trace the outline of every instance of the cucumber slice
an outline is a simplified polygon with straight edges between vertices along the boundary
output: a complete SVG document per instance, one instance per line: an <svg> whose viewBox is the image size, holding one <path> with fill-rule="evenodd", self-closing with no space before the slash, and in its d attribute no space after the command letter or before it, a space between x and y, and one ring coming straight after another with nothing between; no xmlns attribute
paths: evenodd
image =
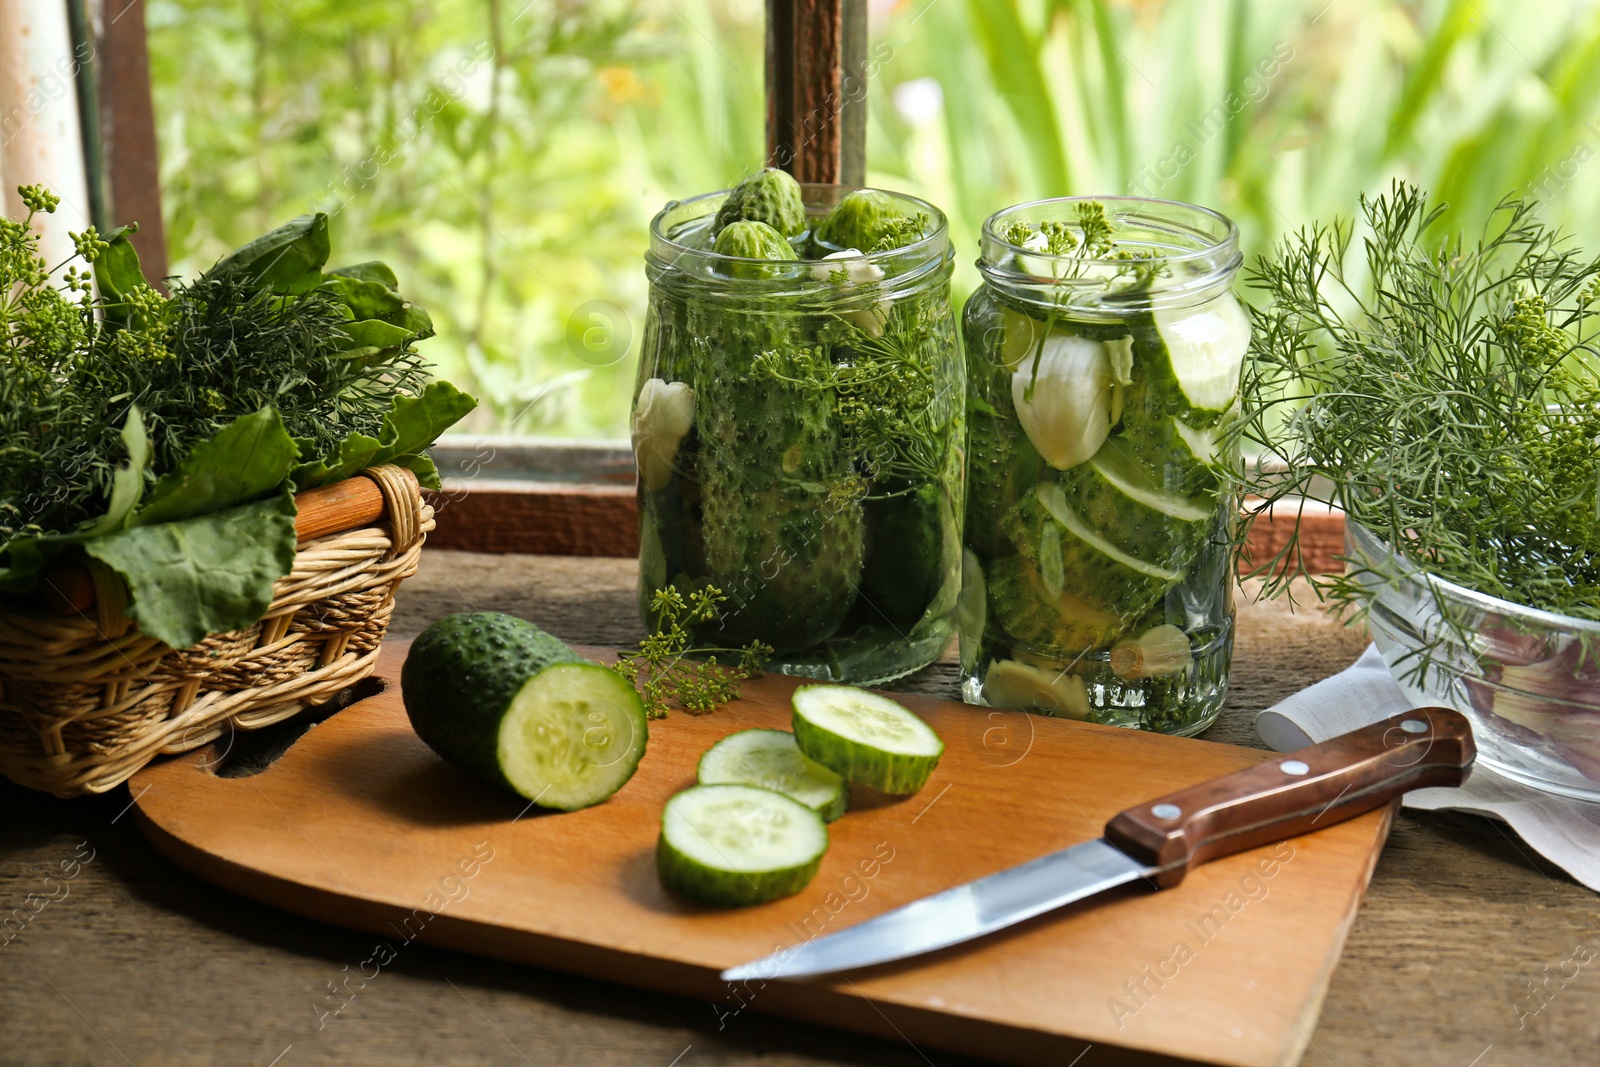
<svg viewBox="0 0 1600 1067"><path fill-rule="evenodd" d="M697 779L700 785L737 784L767 789L787 796L819 814L824 821L832 822L845 812L847 801L847 785L841 776L811 759L799 750L792 733L774 729L750 729L728 735L705 752L698 763Z"/></svg>
<svg viewBox="0 0 1600 1067"><path fill-rule="evenodd" d="M499 726L497 752L501 772L516 792L544 807L571 811L598 803L613 795L632 776L646 748L647 725L635 688L612 669L591 663L566 663L550 666L528 680L513 698Z"/></svg>
<svg viewBox="0 0 1600 1067"><path fill-rule="evenodd" d="M794 737L802 753L849 779L891 794L912 794L922 788L940 759L944 746L937 734L915 715L896 702L878 694L848 686L818 685L797 688L792 697Z"/></svg>
<svg viewBox="0 0 1600 1067"><path fill-rule="evenodd" d="M665 806L657 852L658 875L663 885L674 893L709 904L738 905L761 903L796 893L810 883L828 846L828 832L821 818L811 809L780 793L745 785L722 784L693 786L670 799Z"/></svg>
<svg viewBox="0 0 1600 1067"><path fill-rule="evenodd" d="M1139 559L1120 549L1091 528L1067 505L1064 494L1059 485L1048 483L1040 486L1037 491L1038 498L1048 513L1074 536L1093 549L1116 563L1148 577L1171 584L1181 581L1185 575L1180 571Z"/></svg>
<svg viewBox="0 0 1600 1067"><path fill-rule="evenodd" d="M1224 411L1230 407L1238 393L1240 374L1250 338L1249 318L1231 294L1225 294L1200 308L1154 309L1153 316L1157 330L1166 347L1172 373L1185 397L1194 408L1210 411Z"/></svg>
<svg viewBox="0 0 1600 1067"><path fill-rule="evenodd" d="M1125 629L1123 621L1116 615L1091 607L1078 598L1066 594L1053 598L1047 596L1036 569L1015 555L993 563L988 587L988 615L999 629L1016 642L1052 651L1060 658L1070 658L1111 644Z"/></svg>
<svg viewBox="0 0 1600 1067"><path fill-rule="evenodd" d="M1207 521L1215 518L1217 506L1214 498L1185 496L1165 489L1131 459L1124 449L1109 443L1089 462L1092 469L1108 484L1130 500L1181 522Z"/></svg>
<svg viewBox="0 0 1600 1067"><path fill-rule="evenodd" d="M1114 437L1091 462L1061 475L1058 483L1079 523L1126 555L1182 569L1206 539L1215 523L1218 506L1216 495L1185 495L1166 489L1160 482L1162 471L1131 461L1126 443ZM1047 557L1041 554L1040 568L1044 575ZM1041 540L1041 553L1047 550Z"/></svg>

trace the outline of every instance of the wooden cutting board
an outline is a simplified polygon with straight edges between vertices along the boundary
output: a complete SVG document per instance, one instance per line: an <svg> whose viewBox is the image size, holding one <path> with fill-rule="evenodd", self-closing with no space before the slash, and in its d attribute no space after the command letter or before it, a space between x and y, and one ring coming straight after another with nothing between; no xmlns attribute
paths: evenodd
<svg viewBox="0 0 1600 1067"><path fill-rule="evenodd" d="M832 845L813 884L797 897L729 912L687 904L663 892L654 874L654 849L661 807L672 793L693 783L698 755L725 733L756 726L787 727L793 680L772 675L746 684L744 698L707 717L677 713L650 725L649 748L634 779L607 803L572 814L527 811L519 799L479 785L442 763L410 731L396 682L406 645L386 647L377 674L389 687L313 728L278 761L254 777L218 777L214 749L147 766L131 783L143 832L178 865L226 889L299 914L372 932L392 952L411 939L714 1002L728 1021L742 1011L777 1014L1016 1064L1070 1064L1091 1045L1083 1064L1196 1062L1235 1065L1295 1064L1304 1048L1391 818L1389 810L1202 867L1172 891L1128 886L969 945L851 975L803 983L722 983L718 971L1098 834L1106 820L1124 807L1267 758L1258 751L897 695L945 738L946 754L926 789L906 799L856 793L850 812L830 827Z"/></svg>

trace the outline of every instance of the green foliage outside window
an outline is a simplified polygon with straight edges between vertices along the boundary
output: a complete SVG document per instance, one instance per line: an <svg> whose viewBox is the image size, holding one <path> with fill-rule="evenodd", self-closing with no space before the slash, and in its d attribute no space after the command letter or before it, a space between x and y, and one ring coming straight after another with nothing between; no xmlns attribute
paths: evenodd
<svg viewBox="0 0 1600 1067"><path fill-rule="evenodd" d="M353 259L382 258L394 265L439 326L428 353L443 375L485 399L469 429L583 437L623 437L645 294L642 260L648 219L666 200L728 186L763 161L762 3L753 0L150 0L148 15L172 269L191 275L246 239L309 209L332 211L339 245ZM1239 219L1250 254L1312 219L1352 214L1358 197L1403 176L1453 205L1453 220L1474 224L1507 191L1541 196L1545 219L1600 247L1600 199L1578 194L1600 178L1600 13L1579 0L1550 0L1530 19L1526 0L872 0L873 64L869 104L869 182L921 195L947 208L959 254L958 298L975 284L976 228L991 210L1024 200L1067 194L1140 193L1209 204Z"/></svg>

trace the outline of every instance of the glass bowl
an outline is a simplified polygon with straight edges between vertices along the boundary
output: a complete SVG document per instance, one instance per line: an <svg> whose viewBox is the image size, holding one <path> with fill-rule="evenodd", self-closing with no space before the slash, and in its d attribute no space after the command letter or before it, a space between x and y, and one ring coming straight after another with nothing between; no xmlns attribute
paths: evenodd
<svg viewBox="0 0 1600 1067"><path fill-rule="evenodd" d="M1347 570L1364 585L1370 607L1369 625L1375 643L1406 696L1420 705L1442 704L1454 707L1468 717L1474 728L1479 761L1499 773L1537 789L1581 800L1600 802L1600 623L1533 609L1476 592L1424 572L1363 526L1346 522Z"/></svg>

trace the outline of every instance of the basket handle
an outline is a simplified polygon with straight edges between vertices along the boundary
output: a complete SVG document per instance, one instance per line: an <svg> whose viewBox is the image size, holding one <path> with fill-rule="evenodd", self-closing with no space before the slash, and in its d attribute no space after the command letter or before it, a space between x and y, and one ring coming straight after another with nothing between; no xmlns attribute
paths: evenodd
<svg viewBox="0 0 1600 1067"><path fill-rule="evenodd" d="M350 478L296 494L296 536L299 543L390 519L392 527L393 555L408 550L421 534L419 486L414 474L406 468L385 465L365 470ZM46 572L38 596L44 608L55 615L72 616L93 612L99 600L95 579L81 561L59 563Z"/></svg>

